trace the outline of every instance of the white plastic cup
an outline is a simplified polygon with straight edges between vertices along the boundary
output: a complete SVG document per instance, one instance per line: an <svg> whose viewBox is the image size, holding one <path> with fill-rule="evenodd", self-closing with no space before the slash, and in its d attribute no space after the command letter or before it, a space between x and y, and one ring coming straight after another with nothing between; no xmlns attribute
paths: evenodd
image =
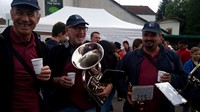
<svg viewBox="0 0 200 112"><path fill-rule="evenodd" d="M158 71L158 75L157 80L158 82L162 82L160 79L161 76L165 73L167 72L159 70Z"/></svg>
<svg viewBox="0 0 200 112"><path fill-rule="evenodd" d="M72 79L73 86L75 83L75 77L76 73L74 72L69 72L68 71L67 76Z"/></svg>
<svg viewBox="0 0 200 112"><path fill-rule="evenodd" d="M34 70L36 74L40 74L41 73L41 69L43 66L43 58L35 58L31 60L32 64L34 68Z"/></svg>

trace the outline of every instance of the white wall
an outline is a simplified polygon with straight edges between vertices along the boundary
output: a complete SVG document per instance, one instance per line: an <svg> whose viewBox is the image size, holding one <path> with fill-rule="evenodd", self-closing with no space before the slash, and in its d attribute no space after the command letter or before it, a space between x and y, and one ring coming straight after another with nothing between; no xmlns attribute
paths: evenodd
<svg viewBox="0 0 200 112"><path fill-rule="evenodd" d="M160 23L160 27L165 30L167 31L168 28L171 28L172 30L172 34L175 35L179 35L180 29L180 22L176 20L172 19L168 19L170 20L164 20L160 22L158 23Z"/></svg>
<svg viewBox="0 0 200 112"><path fill-rule="evenodd" d="M2 33L7 26L5 25L0 25L0 33Z"/></svg>
<svg viewBox="0 0 200 112"><path fill-rule="evenodd" d="M148 21L155 21L156 19L155 15L137 15L140 17Z"/></svg>

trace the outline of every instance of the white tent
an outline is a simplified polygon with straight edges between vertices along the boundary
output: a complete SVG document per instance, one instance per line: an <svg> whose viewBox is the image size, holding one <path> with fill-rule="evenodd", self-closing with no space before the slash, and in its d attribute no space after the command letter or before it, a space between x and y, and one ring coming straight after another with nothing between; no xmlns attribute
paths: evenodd
<svg viewBox="0 0 200 112"><path fill-rule="evenodd" d="M141 38L141 32L142 26L134 24L129 23L121 20L115 17L103 9L98 9L84 8L72 7L66 6L64 7L58 11L52 14L47 16L40 19L39 23L36 28L35 31L46 32L51 32L52 28L52 27L56 22L60 21L66 23L66 21L70 15L77 14L78 14L84 18L87 23L88 21L89 25L89 29L88 30L86 39L89 40L91 32L96 31L100 32L101 36L101 39L106 39L106 40L114 42L117 41L121 43L125 40L128 40L131 45L132 43L132 41L136 38Z"/></svg>

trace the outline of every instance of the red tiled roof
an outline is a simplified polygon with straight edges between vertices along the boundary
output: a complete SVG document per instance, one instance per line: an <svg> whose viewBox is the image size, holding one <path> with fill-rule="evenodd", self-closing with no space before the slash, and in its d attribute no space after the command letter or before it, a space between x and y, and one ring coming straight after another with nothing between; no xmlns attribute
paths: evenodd
<svg viewBox="0 0 200 112"><path fill-rule="evenodd" d="M144 19L137 15L133 13L132 13L126 9L124 8L126 7L124 7L114 0L111 0L113 3L120 7L127 12L137 18L145 22L146 22L148 21Z"/></svg>
<svg viewBox="0 0 200 112"><path fill-rule="evenodd" d="M125 5L121 6L123 7L130 12L134 14L147 15L155 15L155 12L152 10L147 6L130 6Z"/></svg>

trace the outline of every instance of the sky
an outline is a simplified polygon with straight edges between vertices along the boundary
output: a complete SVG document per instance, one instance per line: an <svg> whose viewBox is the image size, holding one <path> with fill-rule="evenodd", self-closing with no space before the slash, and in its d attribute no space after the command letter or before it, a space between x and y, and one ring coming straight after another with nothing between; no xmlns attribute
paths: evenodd
<svg viewBox="0 0 200 112"><path fill-rule="evenodd" d="M114 0L117 2L122 5L138 5L147 6L151 9L156 13L158 9L159 5L162 0Z"/></svg>
<svg viewBox="0 0 200 112"><path fill-rule="evenodd" d="M157 12L158 8L159 5L162 0L114 0L117 2L122 5L136 5L149 6L149 8L150 8L155 12ZM5 19L5 13L9 13L10 9L10 4L12 0L0 0L0 17L4 17Z"/></svg>
<svg viewBox="0 0 200 112"><path fill-rule="evenodd" d="M12 0L0 0L0 17L4 17L5 19L5 13L9 13L10 11L10 5Z"/></svg>

